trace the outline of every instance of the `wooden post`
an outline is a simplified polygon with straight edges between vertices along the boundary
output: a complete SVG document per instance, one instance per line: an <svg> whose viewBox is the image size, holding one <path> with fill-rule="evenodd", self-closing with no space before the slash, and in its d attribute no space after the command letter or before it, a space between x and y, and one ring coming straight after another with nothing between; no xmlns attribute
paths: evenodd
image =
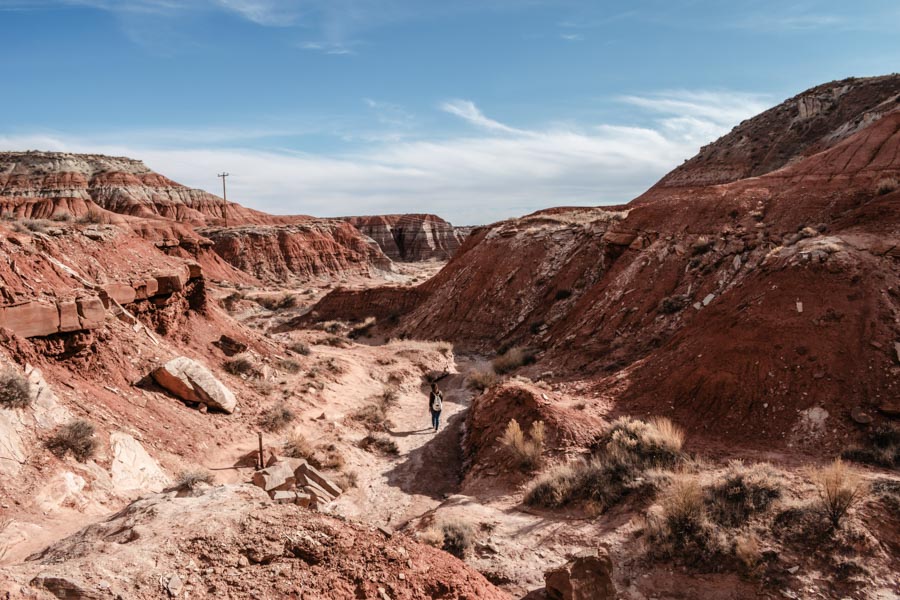
<svg viewBox="0 0 900 600"><path fill-rule="evenodd" d="M258 439L259 447L258 454L259 452L258 466L258 470L262 470L265 466L263 445L262 432L258 432Z"/></svg>

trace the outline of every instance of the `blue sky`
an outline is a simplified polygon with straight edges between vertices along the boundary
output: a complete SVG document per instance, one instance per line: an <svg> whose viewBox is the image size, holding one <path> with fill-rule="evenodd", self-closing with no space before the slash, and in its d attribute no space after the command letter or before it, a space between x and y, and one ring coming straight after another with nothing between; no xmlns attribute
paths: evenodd
<svg viewBox="0 0 900 600"><path fill-rule="evenodd" d="M529 0L0 0L0 46L5 63L0 108L0 149L40 149L111 153L143 159L152 168L187 185L218 192L217 171L231 172L229 198L269 212L332 215L432 211L459 224L484 223L554 205L626 203L677 164L745 118L811 86L834 79L890 73L900 65L900 7L896 1L645 0L641 1Z"/></svg>

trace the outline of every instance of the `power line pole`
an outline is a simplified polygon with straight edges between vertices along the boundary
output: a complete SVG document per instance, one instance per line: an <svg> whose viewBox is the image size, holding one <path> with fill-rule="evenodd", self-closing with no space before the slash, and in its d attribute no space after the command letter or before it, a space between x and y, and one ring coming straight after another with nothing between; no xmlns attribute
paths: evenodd
<svg viewBox="0 0 900 600"><path fill-rule="evenodd" d="M227 227L228 226L227 217L227 206L226 183L226 178L230 174L224 171L223 173L216 175L222 178L223 186L223 210L224 226Z"/></svg>

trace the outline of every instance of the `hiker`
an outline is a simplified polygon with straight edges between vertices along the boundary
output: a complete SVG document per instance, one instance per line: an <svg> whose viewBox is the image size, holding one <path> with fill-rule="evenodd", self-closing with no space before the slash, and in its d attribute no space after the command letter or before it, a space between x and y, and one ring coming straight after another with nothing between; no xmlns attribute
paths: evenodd
<svg viewBox="0 0 900 600"><path fill-rule="evenodd" d="M436 383L432 383L429 398L429 407L432 419L432 425L435 432L439 429L440 417L442 409L443 399L443 395Z"/></svg>

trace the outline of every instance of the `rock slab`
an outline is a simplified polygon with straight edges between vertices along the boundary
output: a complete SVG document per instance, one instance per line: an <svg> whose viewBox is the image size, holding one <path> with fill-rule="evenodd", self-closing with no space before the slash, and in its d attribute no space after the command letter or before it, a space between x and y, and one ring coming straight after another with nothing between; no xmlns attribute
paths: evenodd
<svg viewBox="0 0 900 600"><path fill-rule="evenodd" d="M547 597L553 600L614 600L617 596L615 587L612 580L612 562L607 550L601 548L595 553L579 556L562 566L545 572L545 586Z"/></svg>
<svg viewBox="0 0 900 600"><path fill-rule="evenodd" d="M233 413L237 403L234 393L218 380L206 367L191 359L182 356L173 359L155 370L152 375L155 381L169 392L186 401L201 403L215 409L221 410L227 413Z"/></svg>

